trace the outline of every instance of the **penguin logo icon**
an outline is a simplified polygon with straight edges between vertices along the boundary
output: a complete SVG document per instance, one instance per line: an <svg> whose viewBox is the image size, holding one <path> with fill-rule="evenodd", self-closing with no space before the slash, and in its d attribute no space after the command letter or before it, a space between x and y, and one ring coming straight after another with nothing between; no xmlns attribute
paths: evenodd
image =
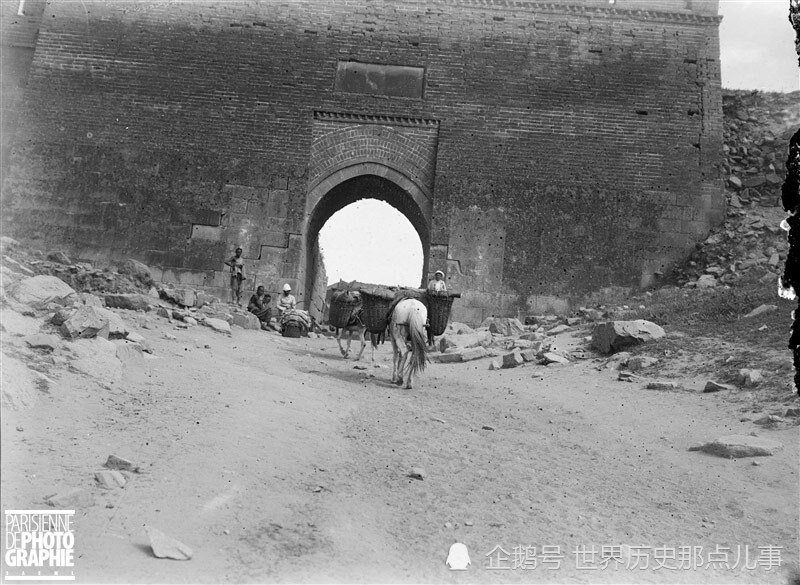
<svg viewBox="0 0 800 585"><path fill-rule="evenodd" d="M463 543L457 543L451 545L446 562L450 569L451 570L467 570L467 568L471 563L467 548Z"/></svg>

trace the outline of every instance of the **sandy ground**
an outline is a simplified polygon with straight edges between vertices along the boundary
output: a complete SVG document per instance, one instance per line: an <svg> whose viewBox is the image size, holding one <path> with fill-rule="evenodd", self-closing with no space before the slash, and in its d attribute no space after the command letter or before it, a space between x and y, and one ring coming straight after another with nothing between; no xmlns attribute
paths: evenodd
<svg viewBox="0 0 800 585"><path fill-rule="evenodd" d="M138 329L154 346L155 358L129 361L120 380L109 384L62 368L47 370L54 383L42 389L34 407L2 412L2 509L42 508L45 496L78 486L93 496L94 505L78 508L76 523L76 582L218 583L223 582L443 582L786 583L787 569L798 563L798 429L767 430L755 425L739 403L720 394L643 390L641 385L616 381L616 372L596 369L597 360L585 360L569 366L526 366L511 370L487 371L488 359L459 364L431 364L411 391L390 385L390 344L377 353L378 368L354 369L354 362L341 359L333 339L285 339L272 334L235 328L232 338L201 327L178 330L157 318L152 329ZM686 450L691 444L724 435L753 433L781 441L786 447L775 456L730 460ZM112 453L136 462L142 469L123 489L102 490L92 476ZM154 526L194 548L194 558L186 562L154 558L143 527ZM465 571L449 571L444 562L453 542L466 544L473 564ZM763 547L782 547L779 567L770 565ZM680 566L681 547L696 547L687 569L664 568ZM423 468L424 480L408 477L411 468ZM569 335L557 341L563 347L578 341ZM708 566L710 557L729 561ZM746 550L752 569L743 569Z"/></svg>

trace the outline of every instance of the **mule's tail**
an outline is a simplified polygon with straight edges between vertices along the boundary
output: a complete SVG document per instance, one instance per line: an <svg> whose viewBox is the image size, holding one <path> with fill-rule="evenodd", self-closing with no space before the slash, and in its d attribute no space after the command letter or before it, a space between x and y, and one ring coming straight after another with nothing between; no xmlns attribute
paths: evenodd
<svg viewBox="0 0 800 585"><path fill-rule="evenodd" d="M427 315L423 305L422 310L417 310L410 312L408 324L410 341L411 345L410 370L411 375L424 370L427 362L427 338L425 324L427 319Z"/></svg>

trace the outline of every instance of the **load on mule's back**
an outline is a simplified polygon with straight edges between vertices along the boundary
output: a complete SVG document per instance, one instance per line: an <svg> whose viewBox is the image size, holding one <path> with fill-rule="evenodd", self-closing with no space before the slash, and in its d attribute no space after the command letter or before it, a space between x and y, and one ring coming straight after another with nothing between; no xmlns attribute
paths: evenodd
<svg viewBox="0 0 800 585"><path fill-rule="evenodd" d="M366 346L367 328L362 318L363 310L360 293L356 291L335 291L331 301L328 322L335 330L337 342L342 356L347 360L350 356L350 346L354 333L361 342L361 348L355 360L359 361ZM374 363L374 355L378 342L382 340L382 334L369 333L372 347L372 362ZM342 345L342 336L347 335L346 350Z"/></svg>

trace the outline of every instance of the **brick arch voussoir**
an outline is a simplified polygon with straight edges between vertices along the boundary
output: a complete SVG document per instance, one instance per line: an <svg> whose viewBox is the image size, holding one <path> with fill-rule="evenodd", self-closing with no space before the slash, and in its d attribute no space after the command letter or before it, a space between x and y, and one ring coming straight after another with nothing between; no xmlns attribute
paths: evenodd
<svg viewBox="0 0 800 585"><path fill-rule="evenodd" d="M343 168L370 160L373 160L394 169L404 175L414 178L415 182L426 192L426 196L430 199L431 170L426 168L427 164L426 157L420 155L420 150L425 149L423 145L389 127L368 126L357 128L344 128L320 137L312 147L312 154L309 166L310 188L313 189L323 178Z"/></svg>

